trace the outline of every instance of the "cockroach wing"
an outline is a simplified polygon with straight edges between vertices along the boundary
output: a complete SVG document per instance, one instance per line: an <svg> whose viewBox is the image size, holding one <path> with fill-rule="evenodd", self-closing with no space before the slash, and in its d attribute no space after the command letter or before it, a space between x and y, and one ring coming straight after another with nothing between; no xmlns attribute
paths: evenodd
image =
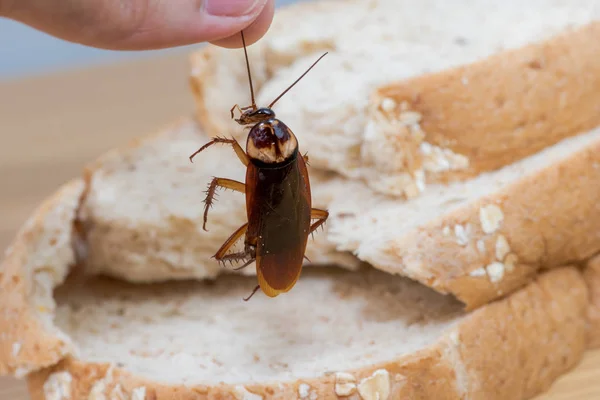
<svg viewBox="0 0 600 400"><path fill-rule="evenodd" d="M281 293L289 291L296 283L300 275L310 229L311 197L307 169L303 158L298 154L295 158L281 167L263 166L251 163L248 168L246 179L246 197L249 223L247 237L256 243L256 261L258 281L263 292L270 297L274 297Z"/></svg>

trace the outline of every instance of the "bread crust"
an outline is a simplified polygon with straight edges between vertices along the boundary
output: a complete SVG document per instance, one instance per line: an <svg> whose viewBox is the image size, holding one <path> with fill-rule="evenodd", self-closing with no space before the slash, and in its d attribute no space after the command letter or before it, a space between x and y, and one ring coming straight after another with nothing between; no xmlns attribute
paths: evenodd
<svg viewBox="0 0 600 400"><path fill-rule="evenodd" d="M69 358L29 376L28 383L32 400L45 400L44 393L56 392L58 387L69 389L69 400L100 400L106 397L126 400L257 399L286 399L295 398L318 399L354 399L358 400L407 398L414 399L462 399L466 396L475 399L528 399L548 388L556 378L570 369L581 359L585 346L585 327L588 292L580 272L575 267L563 267L542 274L532 283L506 298L485 306L467 315L431 346L401 357L390 356L389 362L346 372L351 375L341 376L334 373L315 378L283 382L253 382L237 385L191 386L169 385L137 377L122 369L105 364L89 363ZM134 390L145 393L145 397L133 397Z"/></svg>
<svg viewBox="0 0 600 400"><path fill-rule="evenodd" d="M428 183L464 180L485 172L497 169L533 154L567 137L592 129L600 124L600 115L597 106L600 96L600 21L575 29L570 29L546 41L499 53L477 62L436 73L419 76L379 87L374 91L368 116L375 136L362 145L364 168L374 168L368 174L367 182L375 190L396 195L407 194L404 188L381 184L392 179L394 174L425 177L418 185L422 192ZM382 144L398 150L398 156L410 161L402 164L395 170L389 166L394 162L380 156ZM419 136L406 127L401 122L410 118L418 118ZM438 154L432 154L432 146Z"/></svg>
<svg viewBox="0 0 600 400"><path fill-rule="evenodd" d="M5 257L0 267L0 318L0 375L9 374L21 377L32 370L56 363L72 350L70 340L52 324L54 303L51 290L66 278L68 267L76 263L76 255L71 243L74 218L84 186L83 180L76 179L65 184L41 203L17 234L12 244L6 252Z"/></svg>

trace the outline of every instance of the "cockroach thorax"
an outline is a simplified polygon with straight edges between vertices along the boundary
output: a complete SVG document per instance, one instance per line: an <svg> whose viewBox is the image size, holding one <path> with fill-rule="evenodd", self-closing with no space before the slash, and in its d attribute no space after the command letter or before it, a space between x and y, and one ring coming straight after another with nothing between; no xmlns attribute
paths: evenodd
<svg viewBox="0 0 600 400"><path fill-rule="evenodd" d="M246 150L248 155L252 158L269 164L285 162L296 154L298 145L296 137L291 130L284 123L279 120L273 118L258 123L250 130L247 141Z"/></svg>

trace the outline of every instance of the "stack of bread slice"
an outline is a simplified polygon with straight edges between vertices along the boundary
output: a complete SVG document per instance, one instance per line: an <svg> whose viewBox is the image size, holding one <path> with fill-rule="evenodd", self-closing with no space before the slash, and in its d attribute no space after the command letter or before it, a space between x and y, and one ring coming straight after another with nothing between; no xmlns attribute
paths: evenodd
<svg viewBox="0 0 600 400"><path fill-rule="evenodd" d="M191 84L197 112L91 162L79 179L68 182L36 209L7 250L0 271L0 373L26 377L33 400L318 399L529 399L548 389L556 379L577 364L586 350L600 345L600 257L600 145L600 4L592 0L487 1L398 0L321 0L279 8L269 34L248 49L258 103L265 106L326 50L330 54L275 106L274 112L296 133L302 153L308 152L313 204L331 212L325 228L310 239L302 277L290 292L271 299L259 292L248 302L241 301L256 285L254 266L238 271L218 264L211 256L246 217L243 194L223 191L209 215L208 232L202 230L204 191L213 175L244 181L245 171L229 147L212 147L190 163L188 156L213 136L234 136L243 144L247 133L229 117L233 104L250 104L243 51L208 46L191 55Z"/></svg>

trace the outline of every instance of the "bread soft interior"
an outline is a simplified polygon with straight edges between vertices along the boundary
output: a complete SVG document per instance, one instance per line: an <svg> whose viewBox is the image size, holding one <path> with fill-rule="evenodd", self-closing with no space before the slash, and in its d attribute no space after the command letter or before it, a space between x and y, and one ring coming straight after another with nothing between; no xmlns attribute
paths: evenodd
<svg viewBox="0 0 600 400"><path fill-rule="evenodd" d="M435 342L443 330L453 324L463 313L458 302L404 278L395 277L367 267L355 272L333 267L305 269L301 280L290 293L271 299L259 292L247 302L243 301L255 285L255 277L223 276L213 282L182 282L146 285L136 285L100 278L84 281L77 277L71 279L57 291L57 326L72 338L78 349L78 358L90 362L105 362L122 367L138 376L161 383L182 384L200 384L262 382L274 382L321 376L328 372L344 371L367 366L413 352Z"/></svg>

